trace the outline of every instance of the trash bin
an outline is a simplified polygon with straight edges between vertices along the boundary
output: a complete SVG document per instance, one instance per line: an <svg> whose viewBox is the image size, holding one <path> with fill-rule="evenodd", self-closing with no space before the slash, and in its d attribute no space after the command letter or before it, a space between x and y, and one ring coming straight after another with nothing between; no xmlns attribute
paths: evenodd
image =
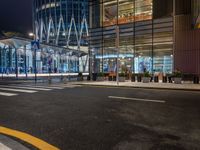
<svg viewBox="0 0 200 150"><path fill-rule="evenodd" d="M168 82L171 83L172 83L172 76L168 76Z"/></svg>
<svg viewBox="0 0 200 150"><path fill-rule="evenodd" d="M159 82L159 80L158 76L154 76L154 82L157 83Z"/></svg>
<svg viewBox="0 0 200 150"><path fill-rule="evenodd" d="M93 74L92 79L94 81L98 80L97 79L97 73L93 73L92 76Z"/></svg>
<svg viewBox="0 0 200 150"><path fill-rule="evenodd" d="M194 76L193 81L194 84L199 84L199 77L198 76Z"/></svg>
<svg viewBox="0 0 200 150"><path fill-rule="evenodd" d="M162 79L163 83L167 83L167 77L165 76L163 76L163 81Z"/></svg>
<svg viewBox="0 0 200 150"><path fill-rule="evenodd" d="M90 81L90 75L87 76L87 81Z"/></svg>
<svg viewBox="0 0 200 150"><path fill-rule="evenodd" d="M137 82L141 82L142 81L142 77L141 76L137 76Z"/></svg>
<svg viewBox="0 0 200 150"><path fill-rule="evenodd" d="M113 81L117 81L116 76L113 76Z"/></svg>

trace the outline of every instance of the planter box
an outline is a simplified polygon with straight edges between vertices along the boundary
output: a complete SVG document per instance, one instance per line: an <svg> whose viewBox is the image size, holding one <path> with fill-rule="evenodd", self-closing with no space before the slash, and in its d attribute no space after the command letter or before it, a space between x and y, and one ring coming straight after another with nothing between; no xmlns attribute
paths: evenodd
<svg viewBox="0 0 200 150"><path fill-rule="evenodd" d="M174 83L177 84L181 84L182 82L181 83L182 79L183 78L175 77L174 78Z"/></svg>
<svg viewBox="0 0 200 150"><path fill-rule="evenodd" d="M104 81L104 77L97 77L97 81Z"/></svg>
<svg viewBox="0 0 200 150"><path fill-rule="evenodd" d="M142 79L143 83L149 83L151 79L151 77L143 77Z"/></svg>
<svg viewBox="0 0 200 150"><path fill-rule="evenodd" d="M119 82L125 82L125 77L119 77Z"/></svg>

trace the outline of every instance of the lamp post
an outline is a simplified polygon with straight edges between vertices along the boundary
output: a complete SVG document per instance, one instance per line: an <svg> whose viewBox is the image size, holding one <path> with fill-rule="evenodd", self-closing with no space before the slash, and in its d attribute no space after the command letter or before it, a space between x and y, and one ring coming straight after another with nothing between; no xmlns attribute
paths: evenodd
<svg viewBox="0 0 200 150"><path fill-rule="evenodd" d="M174 63L175 58L175 54L176 44L175 46L176 42L176 0L173 0L173 55L172 53L173 57L173 69L172 70L176 69L175 68L175 61Z"/></svg>
<svg viewBox="0 0 200 150"><path fill-rule="evenodd" d="M119 27L120 26L116 25L116 30L115 28L116 32L116 47L117 55L116 68L116 74L117 72L116 77L116 81L118 86L119 84Z"/></svg>
<svg viewBox="0 0 200 150"><path fill-rule="evenodd" d="M37 60L36 56L36 52L37 48L35 47L36 41L36 37L34 33L29 33L29 36L32 37L33 41L34 40L32 44L31 42L32 50L34 49L34 69L35 79L35 83L37 83L37 65L36 58ZM38 48L39 48L39 47L38 46Z"/></svg>

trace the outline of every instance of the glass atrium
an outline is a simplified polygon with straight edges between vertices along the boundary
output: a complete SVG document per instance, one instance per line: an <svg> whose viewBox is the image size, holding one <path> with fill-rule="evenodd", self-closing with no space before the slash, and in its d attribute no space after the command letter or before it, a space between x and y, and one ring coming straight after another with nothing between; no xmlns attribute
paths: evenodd
<svg viewBox="0 0 200 150"><path fill-rule="evenodd" d="M173 69L173 15L166 15L159 18L154 17L154 12L158 8L154 8L153 1L151 0L95 0L90 2L90 19L90 42L89 44L90 52L92 56L92 60L91 64L93 73L103 72L108 73L112 72L116 72L117 64L117 59L119 55L119 73L120 72L141 73L147 70L152 73L171 73ZM118 50L117 45L119 45L119 53L118 55ZM119 39L117 39L118 33L119 32ZM119 26L119 31L117 29Z"/></svg>

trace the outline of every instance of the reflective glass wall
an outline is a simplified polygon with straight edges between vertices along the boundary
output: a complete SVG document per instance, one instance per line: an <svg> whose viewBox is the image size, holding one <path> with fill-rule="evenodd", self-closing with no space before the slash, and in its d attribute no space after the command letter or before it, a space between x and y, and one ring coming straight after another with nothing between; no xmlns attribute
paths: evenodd
<svg viewBox="0 0 200 150"><path fill-rule="evenodd" d="M98 0L90 2L90 19L90 42L91 60L92 72L106 72L104 73L116 72L117 64L117 59L119 55L119 71L124 72L141 73L145 71L148 71L152 73L158 72L167 73L171 73L173 69L173 20L171 15L163 16L159 18L153 18L153 0ZM119 28L119 31L116 29ZM119 49L116 48L119 46Z"/></svg>
<svg viewBox="0 0 200 150"><path fill-rule="evenodd" d="M30 45L26 45L18 48L16 49L6 45L0 44L0 73L9 75L12 74L34 74L35 72L35 64L36 66L36 72L39 74L60 73L73 73L84 72L88 72L88 56L84 55L80 57L78 53L77 55L72 51L67 51L64 49L57 49L46 47L44 47L40 49L36 52L32 50Z"/></svg>
<svg viewBox="0 0 200 150"><path fill-rule="evenodd" d="M34 21L33 19L34 31L38 40L39 38L40 42L41 42L49 44L54 45L64 46L69 48L78 50L79 49L84 50L88 50L88 43L87 39L88 33L88 20L89 22L88 13L88 0L34 0L33 3L34 8L33 9L33 13Z"/></svg>

